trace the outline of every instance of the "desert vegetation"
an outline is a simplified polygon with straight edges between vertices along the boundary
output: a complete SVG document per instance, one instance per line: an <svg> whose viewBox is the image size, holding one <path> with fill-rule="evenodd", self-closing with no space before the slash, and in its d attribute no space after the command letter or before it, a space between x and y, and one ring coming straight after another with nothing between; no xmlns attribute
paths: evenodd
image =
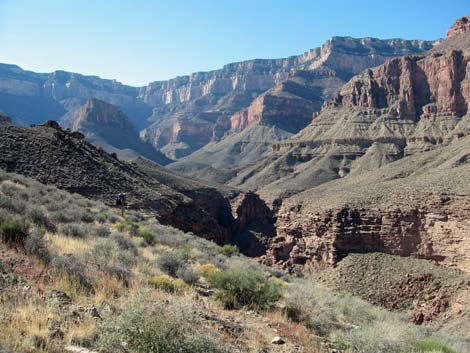
<svg viewBox="0 0 470 353"><path fill-rule="evenodd" d="M95 352L327 352L336 351L372 353L387 352L438 352L447 353L468 351L469 341L409 324L406 318L349 295L331 292L309 278L296 278L263 266L241 255L235 246L220 247L206 240L158 223L155 219L130 211L123 218L117 211L102 204L17 175L0 172L0 352L74 352L79 347ZM271 342L275 336L281 336L284 342L276 344Z"/></svg>

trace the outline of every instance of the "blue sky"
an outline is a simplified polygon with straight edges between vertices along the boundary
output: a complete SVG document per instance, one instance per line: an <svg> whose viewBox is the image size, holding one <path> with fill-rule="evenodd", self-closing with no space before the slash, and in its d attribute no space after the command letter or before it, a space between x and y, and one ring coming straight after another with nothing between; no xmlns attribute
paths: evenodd
<svg viewBox="0 0 470 353"><path fill-rule="evenodd" d="M254 58L275 58L298 54L318 46L333 35L347 35L355 37L371 36L381 38L433 39L444 37L447 30L458 17L470 14L468 0L348 0L166 0L115 0L0 0L0 62L17 64L28 70L47 72L59 69L115 79L127 84L143 85L151 81L167 79L179 75L219 68L226 63Z"/></svg>

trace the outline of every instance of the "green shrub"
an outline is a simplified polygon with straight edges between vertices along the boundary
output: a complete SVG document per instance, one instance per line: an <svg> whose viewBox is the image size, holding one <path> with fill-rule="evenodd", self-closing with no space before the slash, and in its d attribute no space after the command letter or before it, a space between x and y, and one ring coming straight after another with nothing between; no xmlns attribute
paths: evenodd
<svg viewBox="0 0 470 353"><path fill-rule="evenodd" d="M235 256L240 254L239 250L237 246L233 245L226 244L220 248L220 253L228 257Z"/></svg>
<svg viewBox="0 0 470 353"><path fill-rule="evenodd" d="M2 208L7 209L16 213L23 213L26 207L26 203L22 200L17 197L13 196L7 196L0 193L0 208Z"/></svg>
<svg viewBox="0 0 470 353"><path fill-rule="evenodd" d="M64 224L61 224L59 228L59 232L64 235L67 236L81 238L85 237L90 231L89 227L87 225L80 223L68 223Z"/></svg>
<svg viewBox="0 0 470 353"><path fill-rule="evenodd" d="M444 343L435 339L431 339L429 338L419 341L416 346L419 350L419 351L423 352L448 353L457 353L456 351Z"/></svg>
<svg viewBox="0 0 470 353"><path fill-rule="evenodd" d="M100 270L125 281L129 280L130 274L130 269L135 261L135 256L128 251L121 249L117 243L112 238L100 238L89 251L87 255L88 262Z"/></svg>
<svg viewBox="0 0 470 353"><path fill-rule="evenodd" d="M146 228L153 234L155 239L155 243L161 244L169 247L176 248L182 245L184 241L184 233L177 229L168 226L164 226L159 224L147 224Z"/></svg>
<svg viewBox="0 0 470 353"><path fill-rule="evenodd" d="M364 326L376 321L387 318L386 312L374 307L365 301L359 299L346 294L338 293L333 293L322 288L308 280L296 280L290 286L286 298L286 303L285 310L288 317L293 321L302 323L317 334L322 336L326 336L339 328L346 326Z"/></svg>
<svg viewBox="0 0 470 353"><path fill-rule="evenodd" d="M60 274L66 275L72 282L77 283L82 288L88 290L92 290L92 284L90 280L87 276L87 267L75 254L69 254L64 256L56 256L52 257L51 262L52 268Z"/></svg>
<svg viewBox="0 0 470 353"><path fill-rule="evenodd" d="M25 241L25 249L27 254L33 255L37 257L41 260L46 263L50 262L51 256L47 247L47 243L44 237L44 231L37 227L35 227L29 231L29 234Z"/></svg>
<svg viewBox="0 0 470 353"><path fill-rule="evenodd" d="M142 238L147 245L154 245L155 243L155 237L153 233L148 229L144 227L141 227L138 232L138 236Z"/></svg>
<svg viewBox="0 0 470 353"><path fill-rule="evenodd" d="M171 302L169 304L159 303L155 305L146 307L145 306L129 308L117 317L106 321L99 327L100 335L96 348L100 351L122 353L126 352L155 353L213 353L226 351L209 330L204 330L197 315L192 315L193 311L190 306Z"/></svg>
<svg viewBox="0 0 470 353"><path fill-rule="evenodd" d="M138 254L137 248L133 240L129 238L121 233L113 233L111 237L112 240L117 244L120 249L128 251L128 252L134 256L137 256Z"/></svg>
<svg viewBox="0 0 470 353"><path fill-rule="evenodd" d="M186 266L180 267L176 273L177 277L184 281L185 283L189 285L193 285L197 283L200 277L200 272L195 269L191 266L187 265Z"/></svg>
<svg viewBox="0 0 470 353"><path fill-rule="evenodd" d="M187 255L184 251L175 250L170 251L162 252L159 256L157 260L157 264L160 269L167 274L173 277L176 277L179 270L187 265L189 259Z"/></svg>
<svg viewBox="0 0 470 353"><path fill-rule="evenodd" d="M179 291L184 288L185 284L182 280L176 279L176 280L166 275L158 275L160 276L156 276L152 277L149 281L149 284L158 289L165 291L169 293L174 293Z"/></svg>
<svg viewBox="0 0 470 353"><path fill-rule="evenodd" d="M5 221L0 223L0 237L1 241L9 246L14 247L24 247L25 242L28 235L28 225L24 219L12 219L14 220Z"/></svg>
<svg viewBox="0 0 470 353"><path fill-rule="evenodd" d="M268 280L262 272L256 269L248 267L237 267L222 271L213 271L209 274L207 279L212 286L217 289L216 298L222 302L226 308L233 309L243 307L248 307L254 309L262 310L267 309L277 302L281 297L282 293L280 284L271 280Z"/></svg>
<svg viewBox="0 0 470 353"><path fill-rule="evenodd" d="M109 227L103 225L100 225L93 227L93 233L97 236L102 238L106 238L107 237L111 234L111 229L110 231Z"/></svg>
<svg viewBox="0 0 470 353"><path fill-rule="evenodd" d="M336 345L341 344L346 347L348 347L347 351L357 353L393 353L414 352L413 342L416 342L416 331L412 327L405 324L404 322L392 319L386 319L379 321L374 321L359 327L345 327L331 333L330 338Z"/></svg>

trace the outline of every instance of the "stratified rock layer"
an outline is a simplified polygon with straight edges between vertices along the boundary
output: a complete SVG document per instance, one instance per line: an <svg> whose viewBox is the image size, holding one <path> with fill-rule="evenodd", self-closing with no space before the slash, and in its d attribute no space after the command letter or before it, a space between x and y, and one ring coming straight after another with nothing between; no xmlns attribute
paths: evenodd
<svg viewBox="0 0 470 353"><path fill-rule="evenodd" d="M309 126L293 137L275 147L277 155L251 170L252 178L266 177L267 184L259 192L278 207L277 237L272 240L266 261L280 264L287 267L334 263L349 253L378 251L403 256L414 256L433 260L470 271L470 225L469 221L470 189L466 181L470 178L468 138L470 117L468 111L470 100L470 37L459 21L447 38L427 54L393 59L376 68L368 69L354 78L327 104Z"/></svg>
<svg viewBox="0 0 470 353"><path fill-rule="evenodd" d="M84 105L72 110L65 115L61 121L61 125L74 131L78 131L84 134L87 140L95 145L103 148L110 153L116 153L121 158L126 160L139 155L164 165L171 161L149 144L141 141L133 125L125 114L116 107L103 101L96 99L90 99Z"/></svg>

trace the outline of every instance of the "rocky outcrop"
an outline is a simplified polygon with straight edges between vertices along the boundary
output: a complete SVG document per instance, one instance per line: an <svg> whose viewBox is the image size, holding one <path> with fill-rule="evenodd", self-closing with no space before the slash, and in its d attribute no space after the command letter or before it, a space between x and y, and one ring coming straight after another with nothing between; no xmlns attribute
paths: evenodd
<svg viewBox="0 0 470 353"><path fill-rule="evenodd" d="M453 26L451 27L447 33L447 37L449 38L458 35L466 33L470 31L470 18L468 15L457 20Z"/></svg>
<svg viewBox="0 0 470 353"><path fill-rule="evenodd" d="M91 99L82 106L72 110L65 115L61 121L61 125L74 131L78 131L84 134L89 142L103 148L110 153L116 153L121 159L129 159L139 155L154 161L163 165L168 164L171 160L155 149L151 145L141 141L133 125L125 114L116 107L103 101L96 99Z"/></svg>
<svg viewBox="0 0 470 353"><path fill-rule="evenodd" d="M268 223L272 223L272 212L256 193L252 192L248 192L246 193L241 193L233 199L231 201L232 216L237 220L237 227L242 231L254 223L259 224Z"/></svg>
<svg viewBox="0 0 470 353"><path fill-rule="evenodd" d="M468 237L470 225L465 216L442 210L449 207L449 203L458 203L463 200L450 200L446 197L434 197L436 204L428 204L421 209L394 209L344 208L319 212L308 218L289 217L289 211L278 218L277 229L277 236L273 239L264 261L269 264L276 264L291 271L297 266L313 267L324 264L333 265L350 253L362 253L379 252L402 256L409 256L436 261L448 266L469 270L470 259L468 255L470 244ZM458 206L469 206L468 199Z"/></svg>
<svg viewBox="0 0 470 353"><path fill-rule="evenodd" d="M103 101L96 99L90 99L81 107L75 110L73 116L68 116L62 120L63 124L64 125L72 130L82 130L105 129L115 129L129 131L133 131L134 127L125 115L116 107Z"/></svg>
<svg viewBox="0 0 470 353"><path fill-rule="evenodd" d="M242 253L249 256L260 256L265 254L269 240L275 235L274 220L272 212L256 193L252 192L241 193L231 200L232 215L235 220L235 229L232 240L239 248Z"/></svg>

